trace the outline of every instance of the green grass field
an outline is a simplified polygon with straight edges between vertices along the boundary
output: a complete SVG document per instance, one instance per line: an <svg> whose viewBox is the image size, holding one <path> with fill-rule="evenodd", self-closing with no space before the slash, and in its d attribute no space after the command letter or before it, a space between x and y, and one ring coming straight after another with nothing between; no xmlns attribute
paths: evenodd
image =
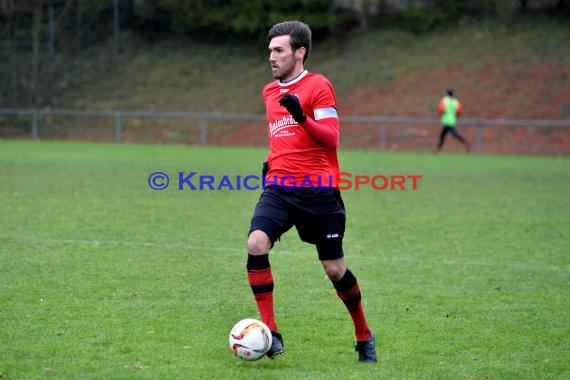
<svg viewBox="0 0 570 380"><path fill-rule="evenodd" d="M174 183L178 172L216 175L258 174L265 149L40 142L0 141L0 379L382 379L561 379L570 377L570 159L552 157L398 154L358 151L340 151L342 170L364 175L421 174L417 190L376 191L368 187L343 192L348 214L345 248L348 265L359 278L368 319L378 338L379 364L361 366L353 349L352 322L323 272L312 247L300 242L294 230L287 233L271 254L276 286L276 313L286 346L286 356L273 361L242 362L231 355L227 340L231 326L241 318L258 316L245 273L245 240L251 214L260 191L178 191ZM156 170L169 174L173 183L164 191L151 191L146 178Z"/></svg>

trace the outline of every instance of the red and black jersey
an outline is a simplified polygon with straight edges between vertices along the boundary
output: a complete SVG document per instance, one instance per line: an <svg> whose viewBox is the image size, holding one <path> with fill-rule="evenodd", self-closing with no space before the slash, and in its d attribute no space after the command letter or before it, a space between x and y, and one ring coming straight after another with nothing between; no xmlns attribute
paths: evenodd
<svg viewBox="0 0 570 380"><path fill-rule="evenodd" d="M297 187L326 186L338 187L340 173L336 150L338 144L339 128L338 117L336 111L336 98L333 87L325 76L305 71L294 80L284 83L277 81L267 84L263 90L263 98L266 105L266 111L268 126L268 134L270 150L267 158L270 170L267 175L267 183ZM303 110L307 116L307 120L299 125L289 113L286 108L280 105L279 101L284 94L291 94L297 96Z"/></svg>

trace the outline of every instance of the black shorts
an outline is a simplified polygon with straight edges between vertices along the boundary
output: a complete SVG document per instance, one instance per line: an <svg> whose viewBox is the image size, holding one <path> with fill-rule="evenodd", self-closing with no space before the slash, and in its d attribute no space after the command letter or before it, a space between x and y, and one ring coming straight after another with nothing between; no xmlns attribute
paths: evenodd
<svg viewBox="0 0 570 380"><path fill-rule="evenodd" d="M251 221L250 232L256 230L263 230L269 237L272 244L291 228L295 226L302 241L316 245L319 260L331 260L343 257L342 240L345 232L346 212L339 190L334 188L321 189L317 188L307 188L285 189L277 187L268 187L263 191L257 204Z"/></svg>

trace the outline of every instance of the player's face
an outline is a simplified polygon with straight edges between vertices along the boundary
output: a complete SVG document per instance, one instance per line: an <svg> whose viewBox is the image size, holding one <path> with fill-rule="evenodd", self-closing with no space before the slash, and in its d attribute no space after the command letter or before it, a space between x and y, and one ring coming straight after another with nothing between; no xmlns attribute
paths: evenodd
<svg viewBox="0 0 570 380"><path fill-rule="evenodd" d="M270 42L268 48L269 50L269 60L271 67L273 79L274 78L284 82L294 78L302 71L302 55L300 60L300 56L298 53L294 52L291 46L290 36L286 35L274 37Z"/></svg>

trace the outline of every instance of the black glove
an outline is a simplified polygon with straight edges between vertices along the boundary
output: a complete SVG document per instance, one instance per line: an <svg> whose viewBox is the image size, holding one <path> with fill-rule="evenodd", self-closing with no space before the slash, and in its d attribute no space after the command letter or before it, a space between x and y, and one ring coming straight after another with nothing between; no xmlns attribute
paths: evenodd
<svg viewBox="0 0 570 380"><path fill-rule="evenodd" d="M284 106L298 123L301 123L305 121L307 117L303 111L300 104L299 100L296 96L289 94L285 94L279 101L280 105Z"/></svg>
<svg viewBox="0 0 570 380"><path fill-rule="evenodd" d="M269 164L266 160L266 162L263 162L262 167L262 177L265 178L269 170Z"/></svg>

